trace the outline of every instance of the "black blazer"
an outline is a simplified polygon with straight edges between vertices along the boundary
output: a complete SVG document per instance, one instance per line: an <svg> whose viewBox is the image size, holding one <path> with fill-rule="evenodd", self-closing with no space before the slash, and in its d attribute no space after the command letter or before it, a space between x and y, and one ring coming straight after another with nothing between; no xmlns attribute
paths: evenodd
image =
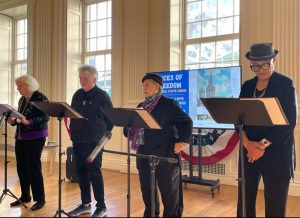
<svg viewBox="0 0 300 218"><path fill-rule="evenodd" d="M191 118L181 109L176 101L167 97L161 96L160 100L155 107L150 113L159 124L163 128L159 130L145 129L144 132L144 145L142 151L138 148L138 153L149 154L155 155L163 157L173 157L174 153L174 148L175 142L183 142L190 143L192 132L193 124ZM139 107L143 104L141 103L138 107ZM126 134L125 130L124 132L125 136Z"/></svg>
<svg viewBox="0 0 300 218"><path fill-rule="evenodd" d="M27 132L43 130L47 130L48 128L47 122L50 120L50 117L46 114L33 105L31 102L38 101L44 102L48 102L48 98L42 93L38 91L34 91L32 95L29 103L26 103L25 97L23 96L19 99L18 106L18 111L24 115L28 120L32 122L32 123L33 124L29 125L18 124L18 129L19 127L21 132ZM12 123L13 126L17 124L18 123ZM19 131L19 129L16 130Z"/></svg>
<svg viewBox="0 0 300 218"><path fill-rule="evenodd" d="M274 161L282 161L284 165L289 163L289 166L294 168L295 163L295 159L294 157L295 153L294 140L294 129L296 124L297 114L297 101L295 93L295 89L293 83L291 79L283 75L276 72L273 72L270 78L264 97L277 97L289 122L289 126L275 126L271 127L249 126L245 126L244 129L249 139L255 141L259 141L264 138L268 140L273 143L266 149L264 156L261 159L261 161L270 161L270 165ZM240 98L252 98L256 85L258 78L256 77L247 81L243 84L241 89Z"/></svg>

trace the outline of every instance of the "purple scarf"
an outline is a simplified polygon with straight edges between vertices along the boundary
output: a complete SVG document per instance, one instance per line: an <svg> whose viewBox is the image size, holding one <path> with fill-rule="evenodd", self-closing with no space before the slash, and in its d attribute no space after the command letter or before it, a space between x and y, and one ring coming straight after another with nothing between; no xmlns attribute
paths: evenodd
<svg viewBox="0 0 300 218"><path fill-rule="evenodd" d="M131 128L130 130L131 148L131 149L136 150L138 146L144 144L144 128ZM151 97L146 97L145 101L142 104L142 108L146 110L150 113L155 107L160 99L162 94L161 92L160 92L155 95Z"/></svg>

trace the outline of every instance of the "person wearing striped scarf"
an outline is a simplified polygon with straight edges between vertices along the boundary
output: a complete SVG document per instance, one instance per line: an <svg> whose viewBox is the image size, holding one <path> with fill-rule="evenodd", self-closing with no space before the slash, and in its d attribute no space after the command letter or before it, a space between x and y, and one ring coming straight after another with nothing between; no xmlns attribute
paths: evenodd
<svg viewBox="0 0 300 218"><path fill-rule="evenodd" d="M142 80L145 99L146 100L138 105L149 112L162 128L158 130L135 128L130 129L131 148L139 154L154 155L161 157L176 158L178 161L177 165L166 162L159 162L156 171L156 184L160 191L164 208L163 217L181 217L183 210L182 180L181 175L181 161L180 151L190 143L192 132L192 120L179 106L175 100L163 96L162 91L163 82L161 77L157 74L151 73L144 76ZM145 208L144 217L151 217L151 201L150 178L150 169L148 160L137 158L137 167L139 174L140 185ZM155 199L156 197L155 208L155 216L159 216L159 204L157 188L156 187ZM126 128L123 133L126 135Z"/></svg>

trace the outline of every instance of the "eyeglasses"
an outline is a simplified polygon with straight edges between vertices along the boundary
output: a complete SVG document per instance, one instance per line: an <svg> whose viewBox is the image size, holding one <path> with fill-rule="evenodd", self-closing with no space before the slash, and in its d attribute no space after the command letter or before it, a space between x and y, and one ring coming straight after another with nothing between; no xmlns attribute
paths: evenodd
<svg viewBox="0 0 300 218"><path fill-rule="evenodd" d="M79 81L82 82L88 82L93 80L93 78L89 77L79 77Z"/></svg>
<svg viewBox="0 0 300 218"><path fill-rule="evenodd" d="M254 64L250 65L250 67L253 72L257 72L261 69L265 70L269 70L271 65L270 61L269 63L263 63L262 65Z"/></svg>

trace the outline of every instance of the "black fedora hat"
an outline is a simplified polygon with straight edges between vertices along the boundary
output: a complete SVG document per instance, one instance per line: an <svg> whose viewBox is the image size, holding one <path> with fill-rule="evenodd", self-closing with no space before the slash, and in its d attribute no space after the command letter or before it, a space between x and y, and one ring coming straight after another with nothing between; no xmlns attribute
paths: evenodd
<svg viewBox="0 0 300 218"><path fill-rule="evenodd" d="M276 50L275 50L272 43L258 43L252 45L249 52L246 53L245 57L249 60L257 61L264 60L272 59L274 57L280 52Z"/></svg>

